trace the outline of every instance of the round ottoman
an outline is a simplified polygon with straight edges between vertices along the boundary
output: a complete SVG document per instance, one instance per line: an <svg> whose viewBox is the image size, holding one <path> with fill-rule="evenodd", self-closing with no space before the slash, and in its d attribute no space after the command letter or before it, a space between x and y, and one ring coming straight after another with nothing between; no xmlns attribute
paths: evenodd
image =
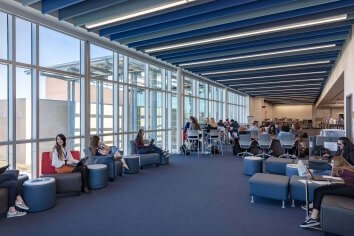
<svg viewBox="0 0 354 236"><path fill-rule="evenodd" d="M253 175L256 173L262 173L262 168L263 160L261 157L251 156L246 156L243 161L244 173L246 175L252 176Z"/></svg>
<svg viewBox="0 0 354 236"><path fill-rule="evenodd" d="M163 156L161 156L160 163L162 165L168 165L169 163L169 157Z"/></svg>
<svg viewBox="0 0 354 236"><path fill-rule="evenodd" d="M97 189L102 188L107 186L108 178L108 170L107 165L103 164L90 164L92 165L87 165L88 171L88 180L89 188L92 189Z"/></svg>
<svg viewBox="0 0 354 236"><path fill-rule="evenodd" d="M139 168L140 156L138 155L134 155L136 156L125 156L123 157L125 161L129 168L129 169L124 168L124 174L135 174L139 172Z"/></svg>
<svg viewBox="0 0 354 236"><path fill-rule="evenodd" d="M30 180L25 181L23 185L23 195L25 203L29 206L29 212L37 212L46 210L54 207L56 203L56 183L54 178L48 177L38 178Z"/></svg>
<svg viewBox="0 0 354 236"><path fill-rule="evenodd" d="M298 177L298 164L287 164L286 167L286 176L292 177L290 176L294 175L297 175Z"/></svg>

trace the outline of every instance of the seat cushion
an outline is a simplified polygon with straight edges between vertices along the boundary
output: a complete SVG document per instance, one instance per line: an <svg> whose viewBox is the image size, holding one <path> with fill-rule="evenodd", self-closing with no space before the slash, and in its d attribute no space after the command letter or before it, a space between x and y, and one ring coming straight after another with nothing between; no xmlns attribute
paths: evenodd
<svg viewBox="0 0 354 236"><path fill-rule="evenodd" d="M51 153L49 152L42 152L41 169L41 174L56 174L56 170L55 169L51 164ZM74 159L79 160L80 160L80 152L78 151L71 151L71 153Z"/></svg>
<svg viewBox="0 0 354 236"><path fill-rule="evenodd" d="M77 192L81 192L81 173L77 172L73 173L57 174L53 174L43 175L40 177L51 177L55 178L56 182L56 192L57 194L62 193Z"/></svg>
<svg viewBox="0 0 354 236"><path fill-rule="evenodd" d="M291 164L295 161L293 159L289 159L281 158L269 157L265 162L265 170L266 172L271 174L286 175L286 166L287 164Z"/></svg>
<svg viewBox="0 0 354 236"><path fill-rule="evenodd" d="M156 153L150 153L146 154L140 154L140 166L143 166L156 164L160 164L160 155Z"/></svg>
<svg viewBox="0 0 354 236"><path fill-rule="evenodd" d="M289 178L286 176L277 175L261 173L255 173L249 180L249 185L250 195L252 196L256 196L268 198L278 200L286 201L288 197L288 188Z"/></svg>
<svg viewBox="0 0 354 236"><path fill-rule="evenodd" d="M353 235L354 229L354 199L346 197L340 196L328 195L324 195L321 206L321 226L323 230L328 233L336 234L341 235Z"/></svg>

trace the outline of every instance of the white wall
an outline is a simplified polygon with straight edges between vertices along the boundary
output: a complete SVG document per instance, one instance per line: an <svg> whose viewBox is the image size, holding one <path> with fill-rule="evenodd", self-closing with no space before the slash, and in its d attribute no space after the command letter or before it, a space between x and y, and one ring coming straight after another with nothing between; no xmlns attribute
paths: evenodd
<svg viewBox="0 0 354 236"><path fill-rule="evenodd" d="M265 103L263 98L259 97L249 97L249 116L253 116L254 117L253 120L261 122L262 121L265 119L272 119L273 117L273 107L271 104L267 103ZM262 106L265 106L265 108L262 108Z"/></svg>
<svg viewBox="0 0 354 236"><path fill-rule="evenodd" d="M344 74L344 103L345 101L344 107L346 107L346 96L353 94L354 96L354 40L353 33L348 38L343 48L339 57L337 58L336 63L332 70L327 82L320 96L316 105L318 105L330 90L334 83L339 79L342 74ZM352 137L354 137L354 119L353 115L354 110L354 106L353 95L352 98L352 105L351 110L352 116L351 114L352 120ZM345 116L346 118L346 109L344 109ZM352 25L352 33L354 28Z"/></svg>
<svg viewBox="0 0 354 236"><path fill-rule="evenodd" d="M313 116L312 117L312 112L313 106L311 105L274 105L273 108L273 118L289 118L302 120L306 119L307 120L312 120Z"/></svg>

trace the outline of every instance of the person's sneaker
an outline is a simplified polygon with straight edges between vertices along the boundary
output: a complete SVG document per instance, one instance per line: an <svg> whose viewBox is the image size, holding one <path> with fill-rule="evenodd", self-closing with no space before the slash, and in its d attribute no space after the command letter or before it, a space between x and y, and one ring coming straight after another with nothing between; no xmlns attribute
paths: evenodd
<svg viewBox="0 0 354 236"><path fill-rule="evenodd" d="M315 220L311 218L310 218L301 224L300 225L301 228L305 228L312 227L320 225L320 222L317 220Z"/></svg>
<svg viewBox="0 0 354 236"><path fill-rule="evenodd" d="M24 216L27 214L26 212L16 211L12 213L8 212L7 214L7 218L19 217Z"/></svg>
<svg viewBox="0 0 354 236"><path fill-rule="evenodd" d="M15 205L17 208L24 210L27 210L25 211L29 210L29 208L24 202L18 203L20 202L16 202Z"/></svg>

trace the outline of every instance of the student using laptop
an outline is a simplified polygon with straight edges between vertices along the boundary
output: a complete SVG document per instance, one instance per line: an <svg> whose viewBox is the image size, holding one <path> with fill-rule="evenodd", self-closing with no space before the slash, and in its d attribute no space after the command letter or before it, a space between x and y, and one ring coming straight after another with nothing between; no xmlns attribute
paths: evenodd
<svg viewBox="0 0 354 236"><path fill-rule="evenodd" d="M81 165L82 163L78 165L79 161L74 159L71 154L70 150L66 147L66 137L62 134L58 134L56 137L56 143L54 147L51 155L52 157L52 166L56 168L57 173L61 173L80 172L81 174L81 178L82 184L81 191L86 193L90 193L90 191L88 187L88 173L87 166L85 165Z"/></svg>
<svg viewBox="0 0 354 236"><path fill-rule="evenodd" d="M150 141L150 143L149 144L145 144L144 141L144 130L142 129L141 128L138 132L138 133L135 140L135 144L137 151L138 154L157 153L161 155L159 156L170 156L171 154L166 151L164 151L160 148L155 145Z"/></svg>
<svg viewBox="0 0 354 236"><path fill-rule="evenodd" d="M337 184L339 183L326 185L317 188L314 192L314 196L313 207L310 218L300 225L300 227L305 228L311 227L315 226L320 225L319 216L319 212L321 207L321 203L324 195L336 195L349 197L354 199L354 166L347 162L344 157L337 156L333 158L331 165L333 165L332 172L332 176L340 177L344 180L344 184Z"/></svg>
<svg viewBox="0 0 354 236"><path fill-rule="evenodd" d="M21 196L17 186L18 177L19 171L15 170L10 170L6 171L6 170L9 166L8 164L7 166L0 168L0 188L6 188L8 191L8 206L9 208L7 214L7 218L18 217L26 215L26 212L18 211L17 212L16 208L23 210L29 210L29 208L25 203Z"/></svg>

